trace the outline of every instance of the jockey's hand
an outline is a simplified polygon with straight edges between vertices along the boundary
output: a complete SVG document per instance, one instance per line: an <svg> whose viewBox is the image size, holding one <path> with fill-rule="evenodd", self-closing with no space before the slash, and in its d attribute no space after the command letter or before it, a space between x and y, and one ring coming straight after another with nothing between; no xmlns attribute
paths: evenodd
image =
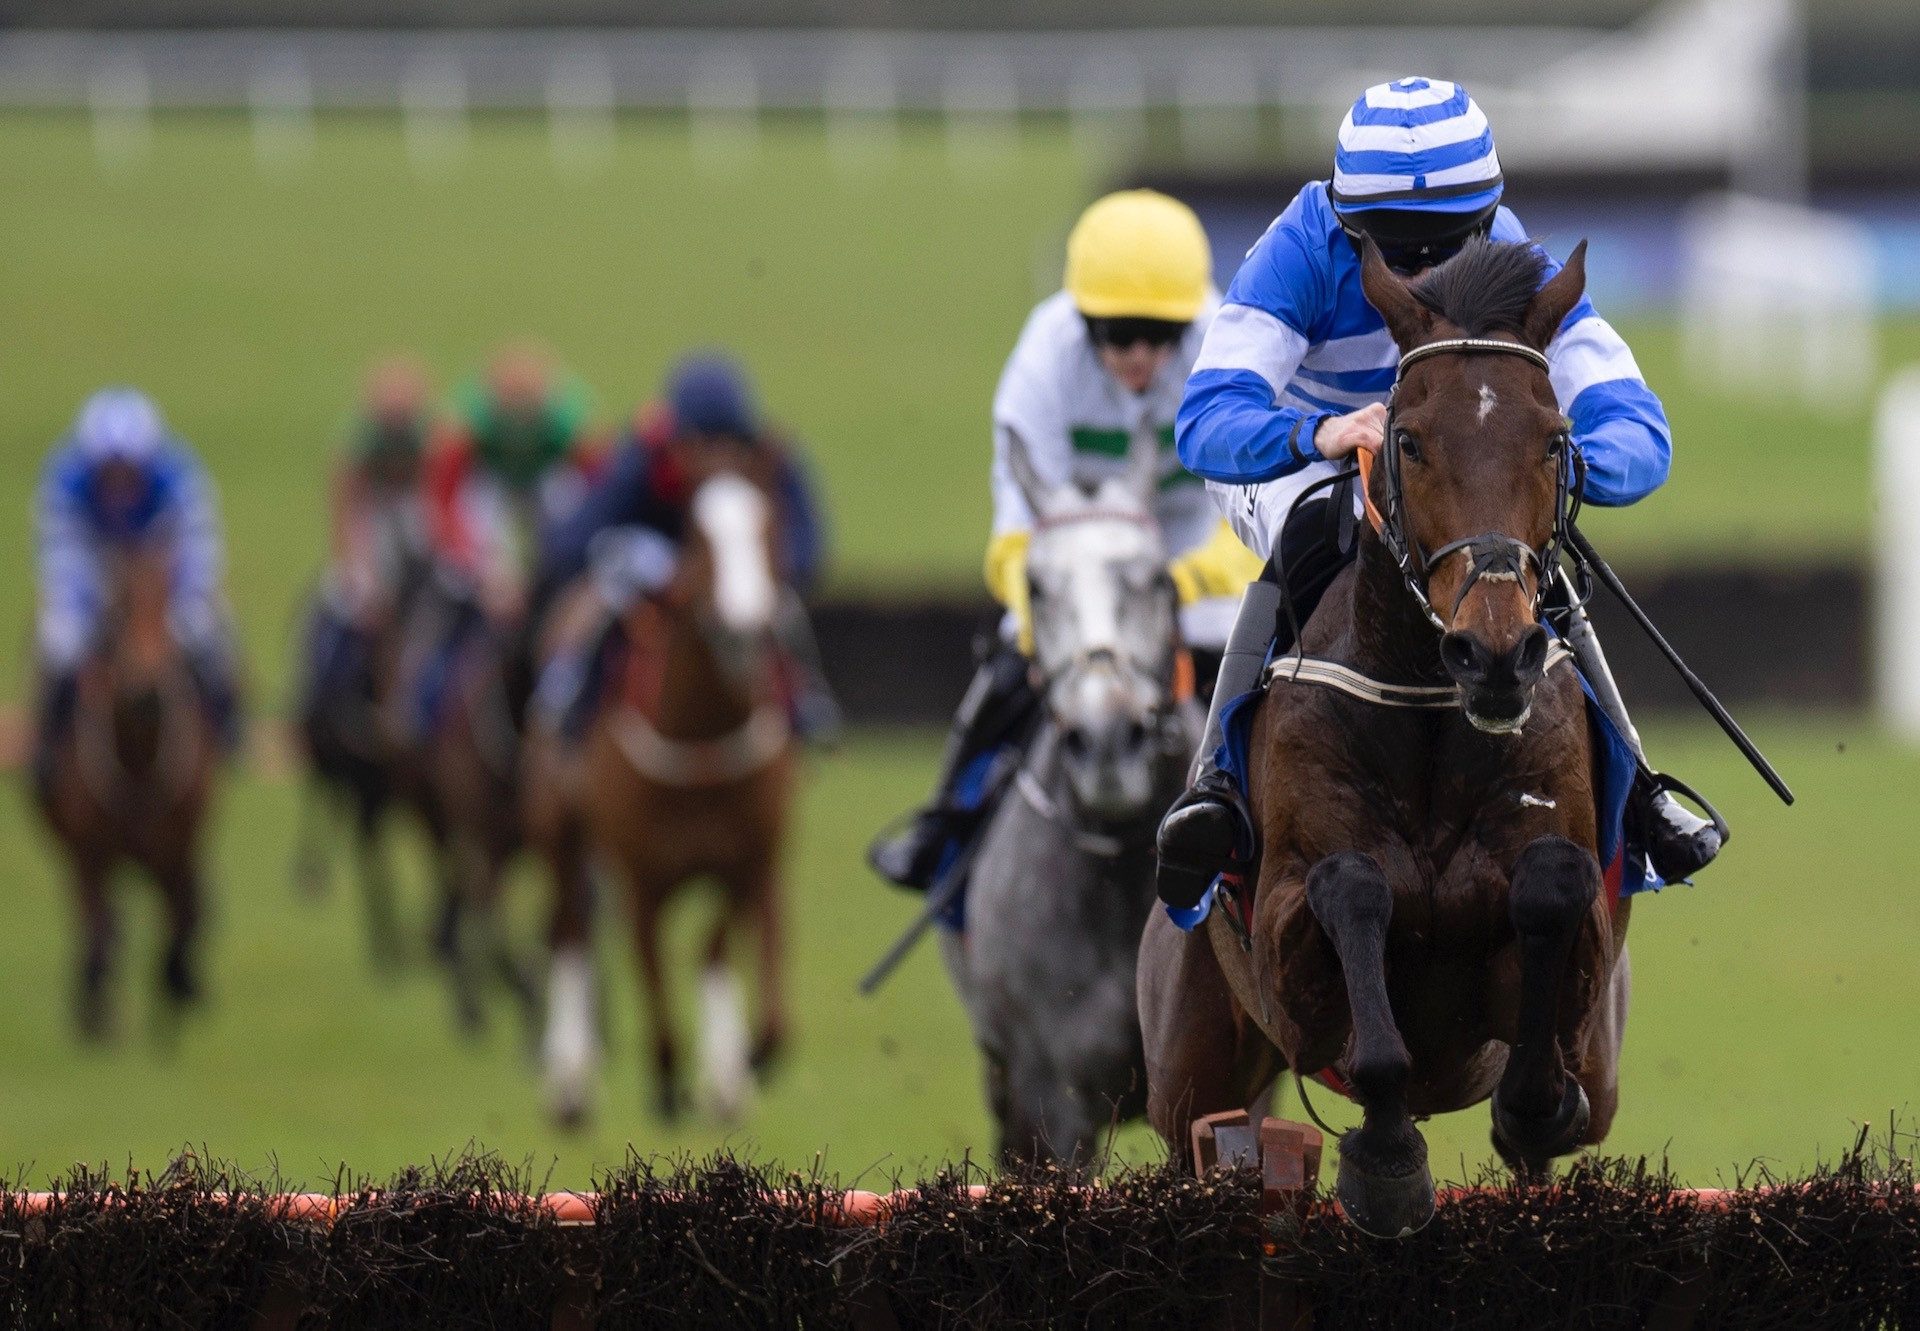
<svg viewBox="0 0 1920 1331"><path fill-rule="evenodd" d="M1377 453L1383 443L1387 411L1384 404L1374 403L1352 413L1322 420L1317 426L1314 437L1314 447L1328 461L1340 461L1361 448Z"/></svg>

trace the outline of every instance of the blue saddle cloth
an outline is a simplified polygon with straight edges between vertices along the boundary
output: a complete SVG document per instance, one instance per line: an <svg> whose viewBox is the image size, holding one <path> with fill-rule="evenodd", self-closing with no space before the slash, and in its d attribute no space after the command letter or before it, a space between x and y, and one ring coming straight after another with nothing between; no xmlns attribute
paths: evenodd
<svg viewBox="0 0 1920 1331"><path fill-rule="evenodd" d="M1616 904L1619 899L1664 886L1652 872L1642 846L1629 843L1626 812L1637 766L1633 749L1598 704L1590 684L1581 673L1594 756L1594 784L1600 859L1605 887ZM1222 712L1223 742L1213 761L1231 776L1244 794L1248 788L1250 730L1255 708L1264 691L1257 688L1230 701ZM1198 905L1187 910L1165 905L1170 920L1185 932L1205 921L1223 884L1219 878Z"/></svg>

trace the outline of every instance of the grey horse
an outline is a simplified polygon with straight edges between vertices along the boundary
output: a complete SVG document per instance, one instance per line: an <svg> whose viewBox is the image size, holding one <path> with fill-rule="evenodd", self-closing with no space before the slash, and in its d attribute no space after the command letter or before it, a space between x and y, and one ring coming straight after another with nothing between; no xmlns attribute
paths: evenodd
<svg viewBox="0 0 1920 1331"><path fill-rule="evenodd" d="M1036 674L1045 698L1044 716L1024 761L986 830L971 869L964 934L945 933L942 950L985 1060L987 1099L1000 1127L1001 1159L1087 1163L1105 1127L1144 1113L1146 1082L1134 991L1139 936L1154 902L1154 831L1182 784L1199 725L1193 706L1176 698L1177 604L1162 537L1149 507L1159 479L1157 442L1144 434L1133 441L1125 473L1094 487L1043 485L1022 442L1012 440L1010 466L1036 517L1028 555Z"/></svg>

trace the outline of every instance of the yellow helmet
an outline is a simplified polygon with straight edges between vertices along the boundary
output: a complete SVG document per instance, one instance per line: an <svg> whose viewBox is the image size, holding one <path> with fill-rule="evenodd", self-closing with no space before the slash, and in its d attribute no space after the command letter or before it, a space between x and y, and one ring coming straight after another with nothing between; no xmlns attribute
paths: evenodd
<svg viewBox="0 0 1920 1331"><path fill-rule="evenodd" d="M1076 223L1067 241L1065 285L1079 311L1093 318L1144 318L1177 322L1193 321L1205 303L1211 278L1211 251L1204 231L1194 212L1180 201L1152 190L1136 189L1109 194L1093 203Z"/></svg>

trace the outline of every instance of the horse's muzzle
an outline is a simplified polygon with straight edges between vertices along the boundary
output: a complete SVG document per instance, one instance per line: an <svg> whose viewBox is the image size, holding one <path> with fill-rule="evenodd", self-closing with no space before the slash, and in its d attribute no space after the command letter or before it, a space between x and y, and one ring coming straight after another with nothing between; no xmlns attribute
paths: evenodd
<svg viewBox="0 0 1920 1331"><path fill-rule="evenodd" d="M1537 624L1530 626L1507 651L1495 653L1478 634L1458 630L1445 634L1441 643L1441 658L1450 677L1460 686L1464 709L1470 722L1478 728L1493 733L1510 733L1521 729L1530 711L1534 689L1544 673L1548 652L1548 634Z"/></svg>

